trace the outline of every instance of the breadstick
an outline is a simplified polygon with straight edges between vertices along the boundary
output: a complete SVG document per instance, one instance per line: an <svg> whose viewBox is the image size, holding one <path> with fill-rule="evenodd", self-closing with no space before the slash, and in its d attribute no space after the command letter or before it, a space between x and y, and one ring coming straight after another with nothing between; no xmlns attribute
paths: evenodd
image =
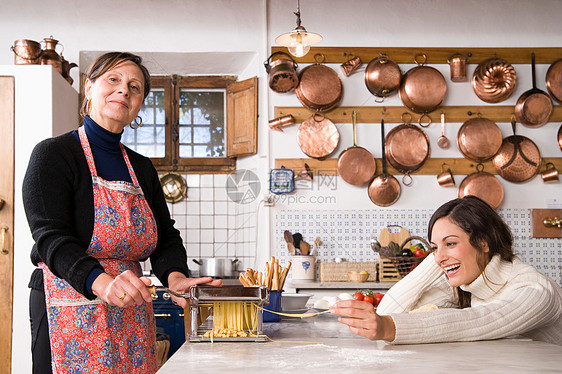
<svg viewBox="0 0 562 374"><path fill-rule="evenodd" d="M239 276L239 279L243 286L246 287L250 287L250 286L246 281L244 278L244 274L241 273Z"/></svg>
<svg viewBox="0 0 562 374"><path fill-rule="evenodd" d="M271 290L278 290L279 288L279 271L277 266L275 266L274 269L272 284Z"/></svg>
<svg viewBox="0 0 562 374"><path fill-rule="evenodd" d="M252 284L252 285L256 285L257 283L257 282L253 274L253 270L252 269L248 269L251 270L246 272L246 276L248 279Z"/></svg>

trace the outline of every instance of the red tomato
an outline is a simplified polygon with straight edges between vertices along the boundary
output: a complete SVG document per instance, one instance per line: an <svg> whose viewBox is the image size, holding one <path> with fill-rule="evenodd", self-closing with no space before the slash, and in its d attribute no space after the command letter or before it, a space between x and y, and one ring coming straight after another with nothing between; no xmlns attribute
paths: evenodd
<svg viewBox="0 0 562 374"><path fill-rule="evenodd" d="M420 250L422 249L419 249L419 248L415 250L414 255L416 257L424 257L426 256L424 252L424 251Z"/></svg>
<svg viewBox="0 0 562 374"><path fill-rule="evenodd" d="M360 292L359 291L354 294L353 293L353 297L355 300L362 301L364 300L364 295Z"/></svg>
<svg viewBox="0 0 562 374"><path fill-rule="evenodd" d="M376 296L372 295L367 295L366 297L365 295L363 301L369 302L371 304L375 306L376 306Z"/></svg>

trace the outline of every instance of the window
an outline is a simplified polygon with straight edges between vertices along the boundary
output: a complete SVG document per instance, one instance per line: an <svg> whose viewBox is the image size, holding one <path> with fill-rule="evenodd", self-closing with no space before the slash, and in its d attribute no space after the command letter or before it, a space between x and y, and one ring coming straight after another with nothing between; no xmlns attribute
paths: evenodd
<svg viewBox="0 0 562 374"><path fill-rule="evenodd" d="M257 78L236 82L234 77L186 77L172 76L170 77L153 77L151 83L151 92L147 97L139 114L143 120L143 125L135 130L127 127L122 135L122 143L140 153L151 158L158 171L215 172L233 172L236 166L236 156L257 153Z"/></svg>

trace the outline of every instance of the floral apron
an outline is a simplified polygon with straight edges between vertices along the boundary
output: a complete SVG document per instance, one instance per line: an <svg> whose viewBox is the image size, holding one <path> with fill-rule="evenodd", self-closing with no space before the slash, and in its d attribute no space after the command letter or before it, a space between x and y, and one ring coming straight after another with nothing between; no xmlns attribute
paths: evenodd
<svg viewBox="0 0 562 374"><path fill-rule="evenodd" d="M54 373L153 373L157 371L155 326L151 302L122 308L109 305L99 298L90 301L77 292L64 280L55 276L42 262L43 269L53 369ZM157 237L156 222L142 191L123 145L120 146L133 183L118 181L106 181L98 177L85 130L82 126L78 131L92 177L94 201L94 225L93 234L87 253L98 259L106 273L114 277L126 270L132 270L138 277L143 274L138 260L148 257L156 247Z"/></svg>

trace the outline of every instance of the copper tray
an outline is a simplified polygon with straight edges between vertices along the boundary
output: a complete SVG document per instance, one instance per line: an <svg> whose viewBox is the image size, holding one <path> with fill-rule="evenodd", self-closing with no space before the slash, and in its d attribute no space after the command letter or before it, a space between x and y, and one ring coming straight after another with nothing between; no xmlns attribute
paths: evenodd
<svg viewBox="0 0 562 374"><path fill-rule="evenodd" d="M490 103L497 103L505 100L511 96L515 89L517 78L515 69L505 60L498 58L490 58L480 63L475 70L472 79L472 86L475 93L481 100Z"/></svg>
<svg viewBox="0 0 562 374"><path fill-rule="evenodd" d="M503 200L504 196L504 191L501 182L492 174L482 171L483 165L480 170L467 176L462 182L459 187L458 194L459 198L469 195L475 196L480 198L490 205L493 209L497 209Z"/></svg>
<svg viewBox="0 0 562 374"><path fill-rule="evenodd" d="M336 126L332 121L322 116L314 115L301 123L298 130L297 139L299 145L302 151L309 157L322 159L331 154L336 148L339 142L340 135Z"/></svg>
<svg viewBox="0 0 562 374"><path fill-rule="evenodd" d="M457 146L459 150L465 158L478 162L482 162L491 159L498 151L502 144L502 133L496 123L486 118L479 117L466 120L459 130L457 136Z"/></svg>

